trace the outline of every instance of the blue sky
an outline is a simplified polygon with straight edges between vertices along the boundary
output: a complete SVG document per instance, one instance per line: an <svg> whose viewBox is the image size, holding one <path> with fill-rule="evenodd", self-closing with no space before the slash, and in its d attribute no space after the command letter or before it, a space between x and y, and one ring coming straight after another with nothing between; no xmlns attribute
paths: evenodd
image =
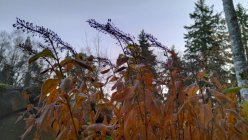
<svg viewBox="0 0 248 140"><path fill-rule="evenodd" d="M192 23L188 15L194 10L194 2L197 0L69 0L4 0L0 0L0 30L5 30L9 31L13 30L12 25L17 17L33 23L39 25L49 28L59 34L63 40L73 45L78 50L84 50L87 45L94 53L95 39L97 38L98 32L90 27L85 21L92 18L100 22L105 23L110 18L115 25L125 32L137 36L142 29L158 38L158 40L167 46L175 45L176 49L182 52L184 49L184 44L183 33L185 33L183 26ZM115 45L115 41L106 35L99 34L100 38L101 52L111 58L115 58L121 49ZM222 4L221 0L206 0L209 5L215 4L215 11L222 11ZM235 3L241 2L247 8L248 4L247 0L234 0Z"/></svg>

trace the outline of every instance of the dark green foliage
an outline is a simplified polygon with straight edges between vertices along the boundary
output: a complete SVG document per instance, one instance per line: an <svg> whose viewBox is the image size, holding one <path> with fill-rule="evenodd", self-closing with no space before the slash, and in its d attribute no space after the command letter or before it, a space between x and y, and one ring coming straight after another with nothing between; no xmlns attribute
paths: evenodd
<svg viewBox="0 0 248 140"><path fill-rule="evenodd" d="M22 86L27 87L34 86L34 85L39 87L41 85L42 81L46 76L45 75L41 76L40 74L44 65L40 60L39 65L37 61L36 63L28 64L28 58L30 57L28 53L26 52L22 52L20 48L19 49L19 44L23 44L25 47L30 49L31 50L33 45L31 40L28 36L24 41L24 35L19 32L15 32L11 34L10 34L6 32L1 32L0 39L0 59L1 63L0 64L0 83L2 83L14 86L14 87L18 87Z"/></svg>
<svg viewBox="0 0 248 140"><path fill-rule="evenodd" d="M205 4L205 0L198 0L195 4L195 11L190 14L190 18L194 21L193 25L183 27L188 31L185 35L186 45L185 58L187 65L189 68L188 74L194 76L198 72L203 70L204 71L219 78L222 82L226 82L231 79L230 72L228 72L228 68L225 66L229 63L231 63L231 57L228 50L230 47L228 44L228 38L225 23L220 14L214 14L213 10L213 6L210 7Z"/></svg>
<svg viewBox="0 0 248 140"><path fill-rule="evenodd" d="M43 64L41 60L39 64L37 63L39 62L34 62L35 60L33 59L38 59L38 58L43 56L40 56L45 54L45 56L54 58L54 56L48 51L45 50L40 53L37 54L30 58L28 62L29 62L26 73L24 75L23 83L22 81L24 87L28 87L35 86L40 87L44 78L47 76L45 75L41 75ZM25 48L29 49L31 50L33 46L32 45L30 37L27 37L24 44Z"/></svg>
<svg viewBox="0 0 248 140"><path fill-rule="evenodd" d="M141 63L145 64L152 72L155 77L156 77L156 72L155 67L157 63L156 61L156 57L150 49L151 46L146 37L146 35L144 31L143 29L139 35L139 43L141 50Z"/></svg>

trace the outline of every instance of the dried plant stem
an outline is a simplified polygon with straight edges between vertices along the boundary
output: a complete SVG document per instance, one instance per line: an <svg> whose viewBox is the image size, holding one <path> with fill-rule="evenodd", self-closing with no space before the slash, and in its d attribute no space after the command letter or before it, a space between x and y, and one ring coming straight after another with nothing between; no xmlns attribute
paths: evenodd
<svg viewBox="0 0 248 140"><path fill-rule="evenodd" d="M145 131L145 139L147 139L147 134L148 136L147 131L147 114L146 101L146 97L145 88L145 84L143 80L142 84L143 88L144 100L144 117Z"/></svg>
<svg viewBox="0 0 248 140"><path fill-rule="evenodd" d="M79 140L80 139L77 132L75 122L74 121L72 112L70 104L68 99L66 97L66 103L70 113L70 115L72 122L75 134L77 138L77 140Z"/></svg>

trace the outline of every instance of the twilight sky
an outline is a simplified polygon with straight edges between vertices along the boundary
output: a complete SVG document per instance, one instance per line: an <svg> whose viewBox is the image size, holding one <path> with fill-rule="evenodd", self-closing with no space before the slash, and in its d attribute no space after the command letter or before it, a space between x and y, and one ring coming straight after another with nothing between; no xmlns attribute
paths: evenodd
<svg viewBox="0 0 248 140"><path fill-rule="evenodd" d="M194 8L194 2L197 0L38 0L0 0L0 30L12 31L13 29L12 25L17 17L33 23L39 25L49 28L57 33L65 41L73 45L78 50L84 50L87 45L94 53L97 35L100 39L101 51L102 55L106 55L111 59L116 57L121 48L115 45L115 41L108 36L100 33L90 27L85 21L92 18L102 23L106 23L108 18L112 19L112 22L121 30L132 35L137 36L142 29L158 38L160 42L167 46L175 45L176 49L182 52L184 49L184 44L183 33L185 33L183 26L192 23L189 17L189 13L193 12ZM219 12L222 11L222 0L206 0L209 5L214 4L214 9ZM239 2L248 8L248 4L247 0L234 0L235 4Z"/></svg>

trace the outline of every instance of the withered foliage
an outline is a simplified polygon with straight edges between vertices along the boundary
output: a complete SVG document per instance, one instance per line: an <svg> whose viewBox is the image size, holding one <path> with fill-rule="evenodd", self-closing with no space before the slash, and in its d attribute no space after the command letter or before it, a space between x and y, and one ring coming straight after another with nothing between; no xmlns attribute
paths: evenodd
<svg viewBox="0 0 248 140"><path fill-rule="evenodd" d="M183 74L183 69L177 54L160 43L153 37L147 34L147 39L156 47L162 48L167 58L163 65L161 72L158 79L154 79L151 71L143 64L138 61L139 53L139 47L130 35L125 34L115 27L109 20L107 24L101 24L92 19L88 21L91 26L116 38L123 48L123 54L120 54L114 65L109 60L92 56L87 56L77 53L67 44L60 40L58 36L52 31L39 26L33 26L33 24L18 19L15 28L41 35L51 47L47 47L39 52L36 50L32 51L24 47L25 50L34 54L30 59L30 64L39 58L46 59L49 63L51 67L45 71L50 73L51 77L44 81L40 94L38 98L39 102L38 107L31 104L27 104L27 111L19 117L17 121L24 119L26 123L26 130L21 137L23 139L34 127L36 131L35 139L40 139L42 132L52 132L57 140L64 139L106 139L107 137L113 139L145 139L149 140L162 139L191 139L195 140L214 139L248 139L248 124L243 117L243 115L238 106L236 94L231 94L225 95L222 92L226 87L213 77L209 77L204 71L197 74L196 78L198 82L192 85L186 85L185 82L189 78ZM68 50L73 54L71 58L58 59L56 49ZM103 63L102 71L95 76L92 75L96 70L95 62ZM24 90L22 94L25 100L29 101L29 95ZM111 88L111 93L105 93L105 88ZM106 75L104 80L99 77L104 75ZM54 50L53 44L57 45Z"/></svg>

